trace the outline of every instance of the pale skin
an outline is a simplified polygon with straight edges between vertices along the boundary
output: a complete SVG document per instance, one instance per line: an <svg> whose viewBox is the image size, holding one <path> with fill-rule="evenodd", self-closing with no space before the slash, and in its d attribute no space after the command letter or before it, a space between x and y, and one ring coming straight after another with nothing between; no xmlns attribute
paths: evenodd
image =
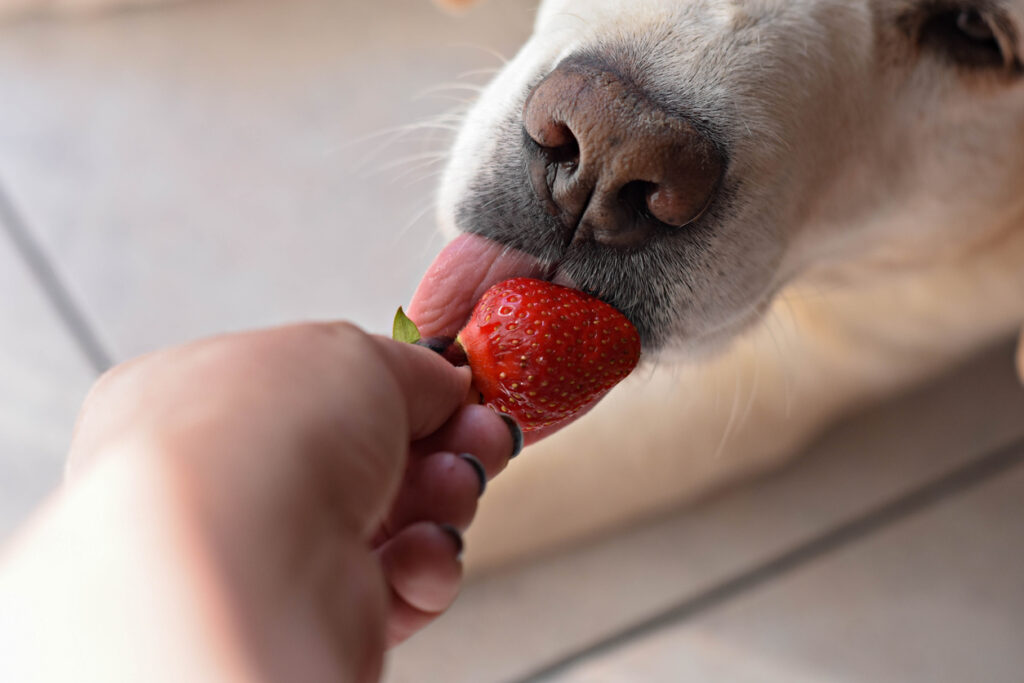
<svg viewBox="0 0 1024 683"><path fill-rule="evenodd" d="M0 556L0 680L156 681L251 680L370 681L378 678L385 649L415 633L447 608L456 597L462 574L458 534L440 524L464 530L473 518L482 485L476 468L459 454L472 452L490 478L504 468L513 450L513 432L491 409L466 403L471 377L426 349L374 337L344 323L298 326L227 336L145 356L113 370L96 384L83 409L70 451L67 482Z"/></svg>

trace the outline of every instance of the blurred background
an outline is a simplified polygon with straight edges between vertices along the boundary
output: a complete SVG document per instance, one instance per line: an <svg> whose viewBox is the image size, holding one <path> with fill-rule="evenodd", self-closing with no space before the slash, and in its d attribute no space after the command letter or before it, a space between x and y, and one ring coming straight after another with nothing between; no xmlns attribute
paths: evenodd
<svg viewBox="0 0 1024 683"><path fill-rule="evenodd" d="M455 18L424 0L198 1L120 12L0 21L0 542L56 484L75 415L89 384L110 364L158 347L217 332L308 318L348 317L375 331L387 331L396 305L405 303L441 243L432 218L433 192L458 113L529 34L535 0L493 0ZM840 424L792 466L662 519L471 580L451 613L394 653L387 680L486 683L493 681L1019 681L1024 667L1024 393L1014 379L1009 339L937 381Z"/></svg>

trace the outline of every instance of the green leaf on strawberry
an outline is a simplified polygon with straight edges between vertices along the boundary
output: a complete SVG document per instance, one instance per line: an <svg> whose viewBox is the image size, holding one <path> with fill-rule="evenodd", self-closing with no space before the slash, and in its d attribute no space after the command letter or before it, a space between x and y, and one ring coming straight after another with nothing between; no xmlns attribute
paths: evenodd
<svg viewBox="0 0 1024 683"><path fill-rule="evenodd" d="M394 317L392 338L396 341L407 343L415 343L421 341L421 335L417 326L405 313L402 307L399 307Z"/></svg>

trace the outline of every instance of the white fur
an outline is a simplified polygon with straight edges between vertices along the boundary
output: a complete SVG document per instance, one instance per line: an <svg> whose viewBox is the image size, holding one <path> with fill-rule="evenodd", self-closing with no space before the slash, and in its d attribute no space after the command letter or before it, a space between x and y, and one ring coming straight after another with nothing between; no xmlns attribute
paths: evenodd
<svg viewBox="0 0 1024 683"><path fill-rule="evenodd" d="M522 106L522 89L580 48L627 42L655 56L648 75L657 88L681 87L704 111L712 111L730 136L731 174L744 180L736 218L743 234L764 243L763 257L710 292L699 338L677 339L676 349L617 389L589 417L526 452L490 489L468 543L471 561L481 567L603 530L675 505L794 455L822 427L851 408L934 374L991 340L1019 328L1024 308L1024 82L966 73L914 50L890 19L916 4L910 0L631 0L546 0L539 12L534 36L486 90L466 120L440 191L440 222L455 233L454 207L494 151L496 123ZM1024 0L1004 3L1024 34ZM724 352L710 359L693 362L708 346Z"/></svg>

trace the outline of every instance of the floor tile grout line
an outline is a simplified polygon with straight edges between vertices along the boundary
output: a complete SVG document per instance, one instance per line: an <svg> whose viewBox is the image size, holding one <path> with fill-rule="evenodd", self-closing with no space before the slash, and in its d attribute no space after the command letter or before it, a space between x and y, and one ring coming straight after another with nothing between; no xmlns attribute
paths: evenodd
<svg viewBox="0 0 1024 683"><path fill-rule="evenodd" d="M1024 463L1024 441L1019 441L1004 448L996 450L936 478L906 493L716 585L661 612L577 650L535 670L527 675L513 679L511 683L537 683L567 672L585 661L607 653L667 627L678 625L745 593L762 586L790 571L800 568L844 547L866 538L888 526L901 521L985 482Z"/></svg>
<svg viewBox="0 0 1024 683"><path fill-rule="evenodd" d="M0 224L4 227L16 250L39 284L58 316L94 371L100 375L112 365L111 355L105 348L48 257L13 202L5 187L0 182Z"/></svg>

